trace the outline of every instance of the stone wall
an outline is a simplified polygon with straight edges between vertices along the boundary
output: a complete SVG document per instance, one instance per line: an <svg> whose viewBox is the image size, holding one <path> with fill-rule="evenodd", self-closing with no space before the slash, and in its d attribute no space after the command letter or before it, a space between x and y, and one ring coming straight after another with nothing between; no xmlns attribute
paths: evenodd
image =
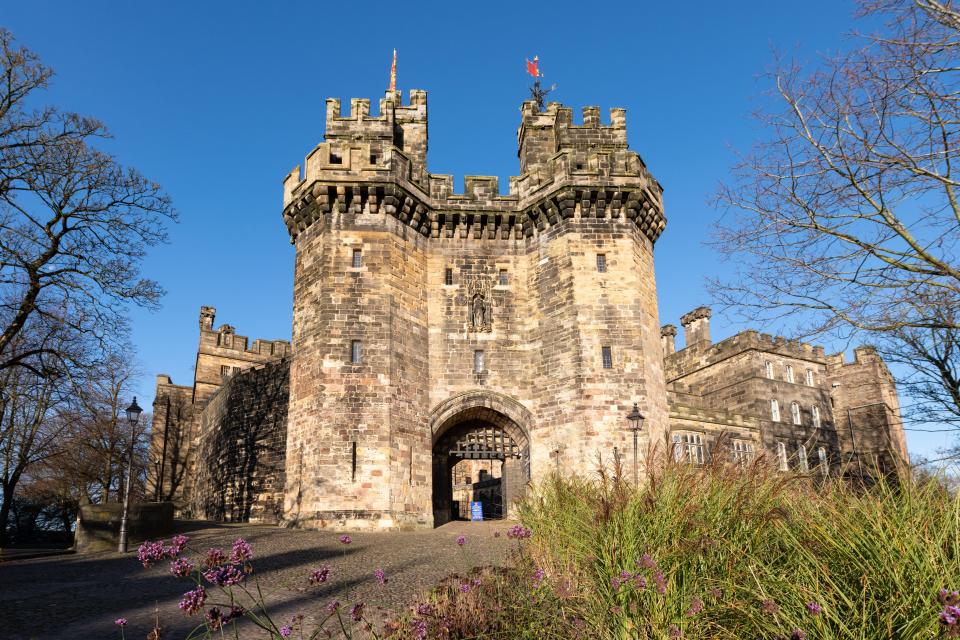
<svg viewBox="0 0 960 640"><path fill-rule="evenodd" d="M208 402L200 415L195 476L191 502L193 517L223 521L274 523L282 516L290 362L283 359L250 368L230 376Z"/></svg>

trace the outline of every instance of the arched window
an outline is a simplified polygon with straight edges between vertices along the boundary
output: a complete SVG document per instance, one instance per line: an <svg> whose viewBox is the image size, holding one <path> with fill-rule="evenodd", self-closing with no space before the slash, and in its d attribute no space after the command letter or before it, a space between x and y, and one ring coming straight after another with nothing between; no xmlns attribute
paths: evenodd
<svg viewBox="0 0 960 640"><path fill-rule="evenodd" d="M796 401L791 404L791 413L792 421L794 425L801 425L801 417L800 406Z"/></svg>
<svg viewBox="0 0 960 640"><path fill-rule="evenodd" d="M815 405L811 406L811 410L813 425L816 428L820 428L821 424L819 407Z"/></svg>
<svg viewBox="0 0 960 640"><path fill-rule="evenodd" d="M765 366L765 371L767 379L774 379L774 374L773 365L771 361L766 361Z"/></svg>
<svg viewBox="0 0 960 640"><path fill-rule="evenodd" d="M814 374L812 370L807 368L806 373L806 382L807 386L814 386Z"/></svg>
<svg viewBox="0 0 960 640"><path fill-rule="evenodd" d="M771 413L771 420L776 422L780 422L780 416L779 403L775 398L770 401Z"/></svg>
<svg viewBox="0 0 960 640"><path fill-rule="evenodd" d="M827 453L826 447L820 446L817 451L818 455L820 470L825 475L829 475L829 467Z"/></svg>
<svg viewBox="0 0 960 640"><path fill-rule="evenodd" d="M779 471L788 471L789 467L788 463L786 445L782 442L776 442L777 462Z"/></svg>
<svg viewBox="0 0 960 640"><path fill-rule="evenodd" d="M790 383L795 383L794 372L792 365L786 365L785 371L786 375L786 381Z"/></svg>
<svg viewBox="0 0 960 640"><path fill-rule="evenodd" d="M809 468L807 458L807 454L805 445L801 444L798 448L797 454L798 460L798 464L801 471L806 472L810 469Z"/></svg>

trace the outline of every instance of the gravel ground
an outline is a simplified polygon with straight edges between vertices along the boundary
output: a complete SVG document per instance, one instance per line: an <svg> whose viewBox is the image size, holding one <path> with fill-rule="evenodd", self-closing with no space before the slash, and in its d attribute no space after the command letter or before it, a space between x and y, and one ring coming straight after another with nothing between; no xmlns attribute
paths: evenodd
<svg viewBox="0 0 960 640"><path fill-rule="evenodd" d="M281 529L269 526L184 523L182 527L195 550L218 546L228 550L238 536L253 544L255 573L271 607L269 612L279 624L290 620L296 614L304 614L308 623L323 615L323 607L334 598L347 607L364 601L368 616L380 625L394 611L402 610L447 575L465 574L474 566L503 564L511 545L504 535L495 538L494 531L504 532L508 525L502 522L454 522L432 530L409 532L351 533L352 545L342 545L336 532ZM145 638L152 626L157 606L164 640L185 639L197 621L185 616L176 606L189 584L170 575L167 563L144 570L133 554L100 553L9 561L0 564L0 639L21 640L55 638L93 640L121 638L113 622L117 617L127 617L126 639ZM334 569L329 582L319 587L308 587L307 580L310 570L326 563ZM245 621L241 626L241 638L267 638L266 634ZM387 585L380 585L372 573L380 567L387 573ZM462 533L468 542L460 548L454 540Z"/></svg>

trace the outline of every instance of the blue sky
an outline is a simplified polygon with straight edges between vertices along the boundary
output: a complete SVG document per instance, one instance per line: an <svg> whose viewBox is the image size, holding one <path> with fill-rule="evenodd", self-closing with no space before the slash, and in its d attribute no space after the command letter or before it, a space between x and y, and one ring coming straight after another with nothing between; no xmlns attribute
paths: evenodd
<svg viewBox="0 0 960 640"><path fill-rule="evenodd" d="M325 98L380 97L387 86L391 50L398 48L398 87L428 90L430 115L429 170L455 174L458 188L465 174L499 175L503 190L517 169L516 140L520 103L527 95L524 59L538 53L546 82L559 84L551 98L574 107L599 104L605 122L608 107L626 107L629 139L664 187L668 227L655 248L661 321L677 323L680 315L709 300L703 279L728 269L704 243L718 217L708 200L735 160L732 149L747 149L758 133L749 115L769 85L763 75L777 49L812 65L820 54L843 47L854 23L852 2L833 0L797 2L719 2L531 3L452 3L252 2L58 3L36 1L7 4L0 22L58 72L48 102L102 119L115 136L106 149L166 187L183 219L171 231L171 243L152 251L144 270L169 290L160 312L133 311L133 337L143 371L139 397L152 402L154 373L169 373L177 383L190 383L196 347L198 308L204 303L218 308L217 324L227 322L249 337L290 338L293 251L281 220L281 179L323 136ZM947 443L947 435L909 433L911 451L929 453ZM723 338L741 329L715 316L713 337Z"/></svg>

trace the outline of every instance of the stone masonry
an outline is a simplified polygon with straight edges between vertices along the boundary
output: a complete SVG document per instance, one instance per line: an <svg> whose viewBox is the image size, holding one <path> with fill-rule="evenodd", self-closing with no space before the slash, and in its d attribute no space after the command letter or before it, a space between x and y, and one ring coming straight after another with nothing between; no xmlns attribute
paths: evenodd
<svg viewBox="0 0 960 640"><path fill-rule="evenodd" d="M158 377L153 449L162 473L162 492L175 496L183 512L216 519L279 521L290 527L385 528L432 526L465 515L464 500L489 499L484 512L507 512L529 483L554 471L587 473L616 459L629 468L671 455L700 464L719 454L745 462L766 453L784 466L813 468L825 455L827 472L881 458L891 467L906 456L895 390L884 365L871 350L859 350L852 364L812 347L748 331L712 344L709 309L701 307L684 316L685 348L675 348L676 327L659 324L652 248L665 227L661 187L627 143L625 110L613 108L604 124L598 108L586 107L578 124L571 109L553 102L540 112L532 101L522 104L517 138L520 172L501 195L496 176L465 176L463 193L455 193L453 177L427 171L427 92L414 90L405 104L399 92L388 91L373 116L367 99L352 99L349 114L342 114L340 100L327 100L325 139L283 181L283 216L295 253L292 343L256 340L251 347L227 325L213 330L214 309L202 307L197 368L193 387L175 386L166 375ZM645 418L636 456L625 416L636 403Z"/></svg>

